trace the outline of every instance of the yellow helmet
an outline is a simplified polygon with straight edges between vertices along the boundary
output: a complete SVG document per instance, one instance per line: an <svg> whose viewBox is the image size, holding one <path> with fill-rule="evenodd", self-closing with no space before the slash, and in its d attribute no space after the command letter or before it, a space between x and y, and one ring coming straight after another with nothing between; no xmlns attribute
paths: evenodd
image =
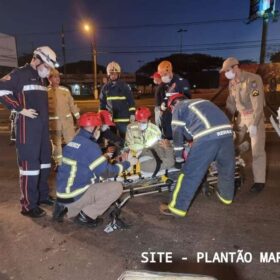
<svg viewBox="0 0 280 280"><path fill-rule="evenodd" d="M121 73L121 68L119 64L117 62L113 61L108 64L106 69L108 77L110 74L111 73Z"/></svg>
<svg viewBox="0 0 280 280"><path fill-rule="evenodd" d="M165 60L161 62L158 66L158 71L161 76L163 76L167 74L172 74L172 65L170 61Z"/></svg>

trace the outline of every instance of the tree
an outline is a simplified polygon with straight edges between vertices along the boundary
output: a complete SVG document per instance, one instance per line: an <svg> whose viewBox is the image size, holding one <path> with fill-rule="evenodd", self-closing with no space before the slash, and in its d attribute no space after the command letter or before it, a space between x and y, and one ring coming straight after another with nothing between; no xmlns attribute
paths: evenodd
<svg viewBox="0 0 280 280"><path fill-rule="evenodd" d="M280 50L279 52L273 53L270 58L270 60L273 64L274 63L280 62Z"/></svg>

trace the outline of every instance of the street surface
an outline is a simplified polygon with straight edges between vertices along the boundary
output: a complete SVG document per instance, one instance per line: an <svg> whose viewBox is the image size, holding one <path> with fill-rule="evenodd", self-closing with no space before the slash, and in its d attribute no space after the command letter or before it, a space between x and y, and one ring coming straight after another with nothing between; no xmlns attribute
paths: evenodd
<svg viewBox="0 0 280 280"><path fill-rule="evenodd" d="M169 200L169 193L154 194L130 199L123 209L122 217L132 226L127 230L106 234L103 230L108 221L106 216L104 225L95 229L82 228L68 220L61 224L54 224L51 220L51 207L45 207L48 216L40 219L32 219L22 216L20 212L18 180L15 147L9 145L8 135L3 118L8 116L6 111L0 110L1 125L0 139L0 280L13 279L26 280L41 279L47 280L56 279L70 280L79 279L110 280L117 279L123 271L142 269L156 271L165 271L185 273L195 273L214 276L220 280L269 280L280 279L280 259L276 260L276 252L280 253L280 206L279 170L280 140L268 124L266 146L268 163L267 182L265 190L259 194L251 194L249 190L252 184L251 156L249 151L243 156L247 164L245 183L237 193L233 204L229 206L222 205L214 195L208 198L199 192L186 218L165 217L159 214L159 203ZM223 253L240 252L244 253L249 252L253 259L247 263L240 261L235 257L233 262L213 261L213 255ZM96 111L98 102L78 102L83 111ZM166 262L165 258L159 263L159 251L172 255L172 262ZM142 263L145 259L142 254L151 256L151 252L158 252L154 262ZM260 255L263 251L272 254L275 258L266 259L266 263L260 263ZM153 98L136 100L138 104L152 106ZM53 194L55 189L55 173L50 177L50 185ZM201 253L208 256L198 262L198 257Z"/></svg>

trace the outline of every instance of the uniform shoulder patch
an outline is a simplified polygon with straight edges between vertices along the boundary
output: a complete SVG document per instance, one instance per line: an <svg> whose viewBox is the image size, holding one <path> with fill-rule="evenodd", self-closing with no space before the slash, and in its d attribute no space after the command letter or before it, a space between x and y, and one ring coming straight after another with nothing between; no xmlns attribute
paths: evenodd
<svg viewBox="0 0 280 280"><path fill-rule="evenodd" d="M252 92L252 96L259 96L259 90L253 90Z"/></svg>
<svg viewBox="0 0 280 280"><path fill-rule="evenodd" d="M5 81L11 80L11 76L10 75L6 75L0 79L1 80L7 80Z"/></svg>

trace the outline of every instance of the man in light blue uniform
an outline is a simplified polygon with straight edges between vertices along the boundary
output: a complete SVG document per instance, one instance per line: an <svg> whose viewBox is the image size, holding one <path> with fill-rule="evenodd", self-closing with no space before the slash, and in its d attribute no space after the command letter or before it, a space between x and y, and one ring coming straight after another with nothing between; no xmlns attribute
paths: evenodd
<svg viewBox="0 0 280 280"><path fill-rule="evenodd" d="M175 189L173 190L172 201L167 205L163 203L160 207L161 213L168 215L185 216L194 196L206 173L212 161L216 161L218 172L218 184L217 197L225 204L231 204L233 199L234 191L234 181L235 159L232 128L225 114L215 105L208 100L198 99L188 100L183 94L176 94L169 98L169 106L173 112L172 122L173 140L175 155L175 159L177 166L181 163L182 167ZM192 141L192 146L185 163L182 155L185 140Z"/></svg>

